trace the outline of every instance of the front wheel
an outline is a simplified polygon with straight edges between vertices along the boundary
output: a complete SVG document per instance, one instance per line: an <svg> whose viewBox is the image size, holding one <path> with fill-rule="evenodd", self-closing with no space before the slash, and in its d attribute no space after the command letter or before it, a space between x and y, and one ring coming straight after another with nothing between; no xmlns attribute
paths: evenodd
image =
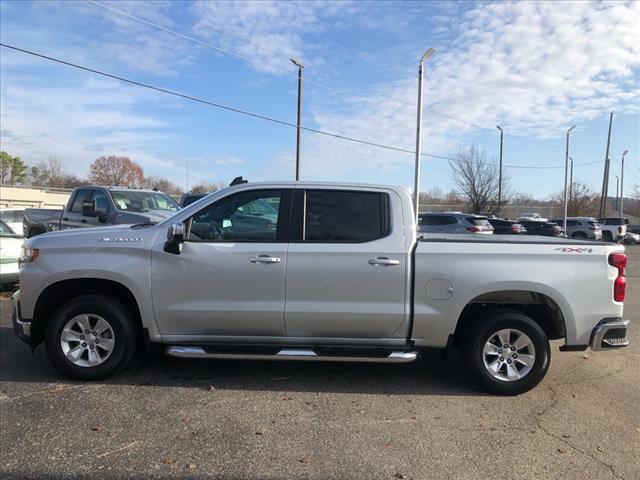
<svg viewBox="0 0 640 480"><path fill-rule="evenodd" d="M515 395L526 392L536 386L545 377L550 361L550 346L544 331L533 319L517 311L505 310L498 310L485 317L466 337L463 343L463 358L470 373L482 388L492 393L504 395Z"/></svg>
<svg viewBox="0 0 640 480"><path fill-rule="evenodd" d="M65 376L79 380L98 380L106 378L121 370L131 361L136 349L136 331L131 313L124 305L115 298L102 295L83 295L66 303L52 317L47 327L45 342L47 353L53 365Z"/></svg>

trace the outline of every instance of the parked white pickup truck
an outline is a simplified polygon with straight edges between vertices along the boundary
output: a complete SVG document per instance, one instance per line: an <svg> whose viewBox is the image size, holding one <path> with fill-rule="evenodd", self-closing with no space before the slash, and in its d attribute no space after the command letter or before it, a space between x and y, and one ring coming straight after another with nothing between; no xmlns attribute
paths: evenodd
<svg viewBox="0 0 640 480"><path fill-rule="evenodd" d="M459 348L470 372L482 387L492 392L515 395L531 388L542 380L551 362L549 339L565 339L561 350L608 349L625 346L628 321L622 319L626 260L623 246L565 239L521 236L427 235L417 238L411 195L405 188L327 183L279 182L242 184L213 193L157 225L114 226L47 233L27 240L21 262L21 290L14 295L14 325L17 335L33 347L44 341L51 362L64 374L75 379L93 380L108 377L126 366L139 345L161 344L168 354L176 357L391 362L415 361L422 348Z"/></svg>

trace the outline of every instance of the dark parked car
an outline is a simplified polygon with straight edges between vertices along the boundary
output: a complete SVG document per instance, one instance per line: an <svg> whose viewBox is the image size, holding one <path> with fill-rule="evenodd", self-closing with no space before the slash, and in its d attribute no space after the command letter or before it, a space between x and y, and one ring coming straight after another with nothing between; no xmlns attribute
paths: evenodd
<svg viewBox="0 0 640 480"><path fill-rule="evenodd" d="M527 230L522 224L513 220L500 219L496 218L489 218L488 220L490 224L494 227L494 234L526 234Z"/></svg>
<svg viewBox="0 0 640 480"><path fill-rule="evenodd" d="M564 235L564 230L558 225L552 222L532 221L521 220L520 222L526 229L528 235L539 235L546 236L559 237Z"/></svg>
<svg viewBox="0 0 640 480"><path fill-rule="evenodd" d="M201 192L199 193L187 193L183 194L181 199L180 202L181 207L183 208L201 199L210 194L205 192Z"/></svg>

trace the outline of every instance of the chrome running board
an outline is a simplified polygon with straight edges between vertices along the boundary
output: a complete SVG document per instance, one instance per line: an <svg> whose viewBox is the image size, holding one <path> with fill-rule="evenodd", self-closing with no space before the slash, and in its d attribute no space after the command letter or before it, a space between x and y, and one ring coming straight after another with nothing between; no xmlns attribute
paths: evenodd
<svg viewBox="0 0 640 480"><path fill-rule="evenodd" d="M310 349L282 349L274 354L269 354L214 352L207 352L202 347L196 346L168 346L167 353L171 357L188 358L227 359L250 360L320 361L347 362L374 363L407 363L416 360L418 356L417 352L410 352L396 351L380 357L374 356L339 356L321 355Z"/></svg>

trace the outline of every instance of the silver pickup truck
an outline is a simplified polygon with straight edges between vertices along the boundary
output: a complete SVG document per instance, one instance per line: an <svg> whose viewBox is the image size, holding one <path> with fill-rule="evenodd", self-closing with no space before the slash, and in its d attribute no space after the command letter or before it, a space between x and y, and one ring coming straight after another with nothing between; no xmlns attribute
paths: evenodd
<svg viewBox="0 0 640 480"><path fill-rule="evenodd" d="M415 360L423 348L458 348L472 376L488 391L514 395L532 388L544 378L550 362L550 339L565 339L560 350L603 350L626 346L628 321L623 319L626 259L624 246L554 238L512 236L432 235L417 236L411 196L405 188L328 183L280 182L239 184L214 193L190 205L158 225L115 226L54 232L28 239L21 259L20 290L14 296L14 330L32 348L44 341L49 358L62 373L75 379L92 380L105 378L126 367L139 346L159 345L174 357L304 360L401 363Z"/></svg>

